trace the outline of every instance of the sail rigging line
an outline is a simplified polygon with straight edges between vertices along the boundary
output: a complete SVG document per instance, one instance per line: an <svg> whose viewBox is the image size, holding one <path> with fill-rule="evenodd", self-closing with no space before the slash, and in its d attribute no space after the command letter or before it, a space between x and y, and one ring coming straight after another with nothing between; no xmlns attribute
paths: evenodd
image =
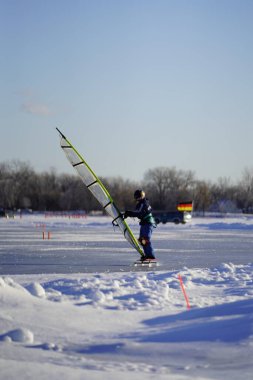
<svg viewBox="0 0 253 380"><path fill-rule="evenodd" d="M125 238L130 244L141 256L145 256L144 255L143 251L129 226L123 217L120 211L114 202L110 194L104 185L80 154L67 138L63 134L58 128L55 129L60 133L61 141L60 145L66 156L69 161L81 178L84 184L98 201L109 216L113 218L112 222L113 226L118 226L123 234Z"/></svg>

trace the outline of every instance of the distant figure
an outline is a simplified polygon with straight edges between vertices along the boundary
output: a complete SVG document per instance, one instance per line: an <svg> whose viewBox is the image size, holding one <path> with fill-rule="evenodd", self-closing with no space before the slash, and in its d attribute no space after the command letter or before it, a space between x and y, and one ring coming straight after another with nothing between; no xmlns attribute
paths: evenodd
<svg viewBox="0 0 253 380"><path fill-rule="evenodd" d="M136 190L134 193L134 198L137 202L136 206L135 211L126 210L123 215L124 219L128 217L137 217L140 221L140 232L139 241L143 248L145 256L141 258L142 261L146 260L155 259L154 250L152 246L151 239L153 228L156 227L156 224L152 214L152 209L147 198L145 196L145 192L142 190Z"/></svg>

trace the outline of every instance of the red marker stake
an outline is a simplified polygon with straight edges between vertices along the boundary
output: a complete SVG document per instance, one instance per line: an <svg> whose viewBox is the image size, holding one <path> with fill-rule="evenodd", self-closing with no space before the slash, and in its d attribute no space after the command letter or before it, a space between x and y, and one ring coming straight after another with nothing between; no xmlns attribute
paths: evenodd
<svg viewBox="0 0 253 380"><path fill-rule="evenodd" d="M188 311L190 309L190 305L188 297L186 293L182 278L180 274L178 274L178 279L179 277L180 285L185 299L187 306Z"/></svg>

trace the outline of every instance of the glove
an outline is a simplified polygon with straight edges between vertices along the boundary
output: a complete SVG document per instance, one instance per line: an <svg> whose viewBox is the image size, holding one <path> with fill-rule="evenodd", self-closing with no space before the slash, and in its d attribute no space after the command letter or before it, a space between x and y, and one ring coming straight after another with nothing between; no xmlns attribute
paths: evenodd
<svg viewBox="0 0 253 380"><path fill-rule="evenodd" d="M125 211L123 215L123 217L125 220L128 216L129 218L129 212L127 211Z"/></svg>

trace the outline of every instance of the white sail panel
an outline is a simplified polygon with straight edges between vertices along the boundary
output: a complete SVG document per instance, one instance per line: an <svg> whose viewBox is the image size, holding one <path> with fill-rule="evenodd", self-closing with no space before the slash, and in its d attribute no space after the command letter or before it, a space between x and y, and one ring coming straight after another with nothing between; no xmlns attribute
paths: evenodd
<svg viewBox="0 0 253 380"><path fill-rule="evenodd" d="M76 170L85 184L87 186L88 186L96 180L96 179L92 174L87 168L84 164L80 164L82 165L74 166L73 164L73 166Z"/></svg>
<svg viewBox="0 0 253 380"><path fill-rule="evenodd" d="M133 240L132 236L129 231L126 227L124 222L126 222L120 218L117 221L118 225L122 232L123 232L124 236L129 243L136 249L136 246L134 241Z"/></svg>
<svg viewBox="0 0 253 380"><path fill-rule="evenodd" d="M99 183L95 182L95 183L90 186L89 185L89 190L92 192L95 197L104 208L111 202L110 198L108 196L100 185Z"/></svg>
<svg viewBox="0 0 253 380"><path fill-rule="evenodd" d="M113 220L116 220L119 216L119 212L117 208L115 207L113 203L109 203L106 207L106 212L111 216Z"/></svg>
<svg viewBox="0 0 253 380"><path fill-rule="evenodd" d="M96 180L96 178L93 174L87 167L76 152L72 149L71 145L68 143L66 139L62 138L61 142L61 146L68 159L72 165L77 171L81 178L85 184L87 186L92 183Z"/></svg>

